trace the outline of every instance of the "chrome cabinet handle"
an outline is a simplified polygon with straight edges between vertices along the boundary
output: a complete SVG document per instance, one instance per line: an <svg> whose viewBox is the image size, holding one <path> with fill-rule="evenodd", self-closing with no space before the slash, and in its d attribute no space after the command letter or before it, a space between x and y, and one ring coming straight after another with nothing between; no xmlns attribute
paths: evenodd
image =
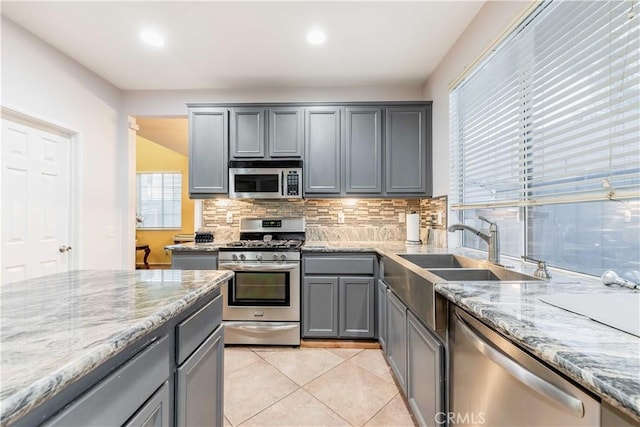
<svg viewBox="0 0 640 427"><path fill-rule="evenodd" d="M238 271L267 271L271 272L276 271L290 271L295 269L300 266L297 264L280 264L274 263L266 264L228 264L220 263L219 266L220 269Z"/></svg>
<svg viewBox="0 0 640 427"><path fill-rule="evenodd" d="M460 315L456 312L455 316L459 321L461 330L479 352L501 367L512 376L519 381L533 390L562 406L567 412L579 418L584 417L584 406L581 400L544 379L536 375L510 358L506 356L476 334Z"/></svg>
<svg viewBox="0 0 640 427"><path fill-rule="evenodd" d="M59 251L60 253L64 253L70 251L72 248L69 246L63 245L59 247Z"/></svg>

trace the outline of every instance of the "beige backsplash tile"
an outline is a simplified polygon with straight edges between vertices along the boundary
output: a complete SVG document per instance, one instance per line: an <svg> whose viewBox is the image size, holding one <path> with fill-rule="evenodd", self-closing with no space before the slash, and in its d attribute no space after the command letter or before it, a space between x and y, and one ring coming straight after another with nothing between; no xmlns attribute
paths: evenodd
<svg viewBox="0 0 640 427"><path fill-rule="evenodd" d="M432 199L325 199L287 200L241 200L225 199L205 200L203 206L203 226L214 228L216 241L237 240L239 236L239 218L244 217L260 217L271 216L294 217L304 216L306 220L308 240L349 241L400 241L406 239L406 230L405 223L399 223L399 213L420 212L421 238L424 243L446 248L446 224L447 200L446 196ZM228 211L233 214L233 224L226 223ZM338 224L338 214L341 210L344 215L344 223ZM440 213L441 224L438 224L438 213Z"/></svg>

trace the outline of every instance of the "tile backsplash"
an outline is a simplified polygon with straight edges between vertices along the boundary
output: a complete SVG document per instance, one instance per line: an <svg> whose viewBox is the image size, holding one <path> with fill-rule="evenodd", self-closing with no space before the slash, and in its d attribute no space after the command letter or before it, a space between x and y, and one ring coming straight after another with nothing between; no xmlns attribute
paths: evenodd
<svg viewBox="0 0 640 427"><path fill-rule="evenodd" d="M235 240L239 238L238 226L240 217L263 217L268 216L297 217L302 216L306 218L307 240L350 241L401 241L406 239L406 223L399 221L400 214L419 211L420 217L421 240L435 246L446 247L446 230L447 196L429 199L333 199L281 200L245 200L223 199L205 200L203 204L203 226L213 228L216 236L216 240ZM344 223L338 223L338 212L344 213ZM233 218L233 222L228 225L227 220L229 212Z"/></svg>

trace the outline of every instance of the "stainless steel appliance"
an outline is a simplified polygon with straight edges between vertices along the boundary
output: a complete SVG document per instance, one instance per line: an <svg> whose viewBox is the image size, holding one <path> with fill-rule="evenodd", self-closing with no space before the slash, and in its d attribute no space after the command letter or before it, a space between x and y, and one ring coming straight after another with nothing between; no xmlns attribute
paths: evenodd
<svg viewBox="0 0 640 427"><path fill-rule="evenodd" d="M297 160L275 161L239 161L231 160L229 164L229 198L267 199L279 199L302 198L302 161Z"/></svg>
<svg viewBox="0 0 640 427"><path fill-rule="evenodd" d="M450 410L438 421L449 421L449 425L464 426L476 425L499 426L592 426L600 424L600 404L594 398L457 307L450 306L449 342L450 358Z"/></svg>
<svg viewBox="0 0 640 427"><path fill-rule="evenodd" d="M234 271L235 277L223 286L223 322L225 326L225 344L300 345L300 263L301 257L300 248L304 242L305 234L305 218L240 218L240 240L219 249L219 268Z"/></svg>

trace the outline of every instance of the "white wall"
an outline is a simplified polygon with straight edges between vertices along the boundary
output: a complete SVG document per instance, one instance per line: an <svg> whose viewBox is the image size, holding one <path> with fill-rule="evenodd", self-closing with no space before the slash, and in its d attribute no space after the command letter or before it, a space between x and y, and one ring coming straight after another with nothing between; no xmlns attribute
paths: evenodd
<svg viewBox="0 0 640 427"><path fill-rule="evenodd" d="M449 194L449 117L448 86L455 79L486 49L514 23L531 4L531 1L487 1L467 28L454 44L423 86L423 99L433 100L433 196L440 196Z"/></svg>
<svg viewBox="0 0 640 427"><path fill-rule="evenodd" d="M422 100L422 89L417 86L391 86L387 87L332 87L304 88L256 88L216 90L129 91L125 92L125 108L129 114L140 117L175 116L187 116L187 110L186 103L211 103L270 102L312 102L367 101L389 101Z"/></svg>
<svg viewBox="0 0 640 427"><path fill-rule="evenodd" d="M78 232L72 245L74 254L74 268L92 269L96 268L111 269L129 268L133 266L133 236L128 236L127 226L129 211L127 190L129 177L126 172L129 163L127 145L127 117L122 108L123 96L122 92L104 80L2 16L2 61L1 106L77 132L78 155L77 160L79 183L76 211L80 214L74 220ZM115 237L107 239L104 227L115 227Z"/></svg>

